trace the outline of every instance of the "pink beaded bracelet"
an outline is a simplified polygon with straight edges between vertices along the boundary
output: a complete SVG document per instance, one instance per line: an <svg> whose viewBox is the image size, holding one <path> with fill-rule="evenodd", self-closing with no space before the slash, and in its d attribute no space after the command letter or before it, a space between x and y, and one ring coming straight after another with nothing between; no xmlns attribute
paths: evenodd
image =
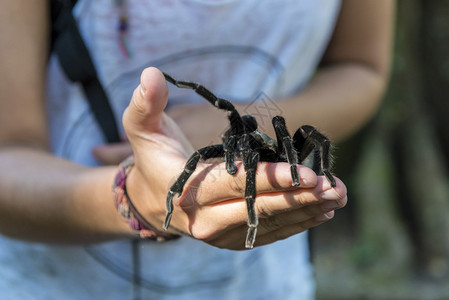
<svg viewBox="0 0 449 300"><path fill-rule="evenodd" d="M127 222L130 227L143 239L161 242L174 239L179 238L179 235L169 234L156 229L138 212L127 193L126 186L126 179L128 174L134 165L134 157L130 156L120 164L119 171L116 176L113 187L114 195L114 202L117 209L120 214Z"/></svg>

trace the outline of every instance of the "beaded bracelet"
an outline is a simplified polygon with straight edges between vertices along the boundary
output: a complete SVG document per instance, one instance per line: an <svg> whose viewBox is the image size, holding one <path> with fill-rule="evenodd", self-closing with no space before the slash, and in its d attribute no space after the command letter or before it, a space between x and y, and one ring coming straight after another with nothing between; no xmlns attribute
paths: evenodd
<svg viewBox="0 0 449 300"><path fill-rule="evenodd" d="M127 222L130 227L143 239L161 242L174 239L179 238L179 235L169 234L156 229L139 213L133 204L126 190L126 179L128 174L134 165L134 157L130 156L120 164L119 171L116 176L113 187L114 195L114 203L119 213Z"/></svg>

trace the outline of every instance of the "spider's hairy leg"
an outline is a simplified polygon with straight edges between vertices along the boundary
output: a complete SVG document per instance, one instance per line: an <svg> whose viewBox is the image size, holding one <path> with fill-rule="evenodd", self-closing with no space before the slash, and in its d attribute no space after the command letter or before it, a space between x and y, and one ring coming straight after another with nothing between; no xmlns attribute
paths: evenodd
<svg viewBox="0 0 449 300"><path fill-rule="evenodd" d="M223 143L225 155L226 168L229 174L234 175L237 171L237 167L234 162L238 147L238 142L241 145L246 145L242 148L246 149L250 149L251 146L249 140L250 136L248 134L244 134L244 132L250 132L250 134L255 135L253 134L257 129L257 123L254 117L249 115L245 115L241 117L237 112L231 112L228 116L230 123L230 127L223 136ZM242 139L244 135L246 137Z"/></svg>
<svg viewBox="0 0 449 300"><path fill-rule="evenodd" d="M195 170L200 159L205 160L210 158L223 157L224 153L223 145L212 145L200 149L193 153L188 160L185 165L184 169L175 182L170 188L167 195L166 202L166 216L165 220L163 224L163 229L167 230L171 221L172 216L174 208L173 201L174 194L180 196L187 181Z"/></svg>
<svg viewBox="0 0 449 300"><path fill-rule="evenodd" d="M224 158L227 172L231 175L234 175L238 170L237 166L235 164L235 156L237 145L237 141L235 136L234 135L230 135L230 136L225 135L223 138Z"/></svg>
<svg viewBox="0 0 449 300"><path fill-rule="evenodd" d="M251 151L244 151L242 157L246 174L245 198L247 206L248 214L248 221L247 219L248 228L247 235L245 243L245 248L253 248L256 237L258 224L258 218L257 214L255 210L256 190L256 178L257 164L260 158L259 153Z"/></svg>
<svg viewBox="0 0 449 300"><path fill-rule="evenodd" d="M225 99L219 98L203 86L197 83L177 80L165 73L162 73L167 81L180 88L192 89L211 104L219 109L224 110L228 112L228 117L231 126L226 135L228 139L223 140L224 144L223 146L227 154L225 157L228 173L232 175L237 172L237 168L234 163L233 151L235 153L236 146L234 146L237 137L229 139L232 135L241 135L244 130L244 122L242 118L231 102Z"/></svg>
<svg viewBox="0 0 449 300"><path fill-rule="evenodd" d="M220 98L215 95L210 91L203 86L197 83L177 80L167 74L163 72L163 74L166 80L179 88L184 88L193 90L214 106L220 109L231 112L236 112L235 108L230 101Z"/></svg>
<svg viewBox="0 0 449 300"><path fill-rule="evenodd" d="M314 151L314 165L313 170L319 175L324 174L332 187L336 187L336 182L330 171L332 167L331 141L314 127L309 125L304 125L298 129L293 138L295 147L300 153L298 158L301 163L304 160Z"/></svg>
<svg viewBox="0 0 449 300"><path fill-rule="evenodd" d="M298 171L297 172L298 156L297 152L293 145L293 141L286 127L285 120L282 116L275 116L272 120L272 122L276 135L278 146L278 150L279 154L284 152L286 156L288 162L290 166L291 174L293 183L291 184L294 186L300 186Z"/></svg>

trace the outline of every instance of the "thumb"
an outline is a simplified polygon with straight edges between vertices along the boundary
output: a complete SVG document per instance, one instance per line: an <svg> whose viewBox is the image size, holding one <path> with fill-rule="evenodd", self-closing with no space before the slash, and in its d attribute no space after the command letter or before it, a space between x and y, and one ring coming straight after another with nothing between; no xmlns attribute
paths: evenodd
<svg viewBox="0 0 449 300"><path fill-rule="evenodd" d="M123 123L127 136L130 138L137 135L138 136L143 133L149 133L159 131L164 109L167 103L168 97L168 88L163 74L158 69L150 67L146 69L142 72L140 85L135 89L129 105L123 115Z"/></svg>

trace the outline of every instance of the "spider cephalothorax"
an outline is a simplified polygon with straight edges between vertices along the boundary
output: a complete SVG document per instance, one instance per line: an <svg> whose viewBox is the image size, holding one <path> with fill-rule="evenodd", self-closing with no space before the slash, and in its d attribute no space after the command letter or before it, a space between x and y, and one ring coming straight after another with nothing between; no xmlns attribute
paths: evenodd
<svg viewBox="0 0 449 300"><path fill-rule="evenodd" d="M169 190L166 201L167 212L163 227L166 231L170 223L174 207L173 198L175 194L181 195L186 182L196 168L199 161L219 157L224 158L227 172L232 175L237 172L236 160L242 160L246 176L245 198L248 210L248 230L245 244L246 248L252 248L256 237L258 222L258 217L255 210L256 191L255 184L257 165L259 161L268 162L289 162L293 186L299 186L299 177L296 165L301 163L310 156L312 160L312 168L317 175L325 175L333 188L337 185L330 171L331 165L330 140L310 125L305 125L299 128L291 138L289 134L283 117L275 116L272 121L276 135L276 140L257 130L257 123L254 117L250 115L241 116L230 101L218 97L201 85L192 82L178 81L164 73L166 80L178 87L192 89L217 108L227 111L231 127L222 135L222 144L207 146L196 151L188 160L183 171Z"/></svg>

